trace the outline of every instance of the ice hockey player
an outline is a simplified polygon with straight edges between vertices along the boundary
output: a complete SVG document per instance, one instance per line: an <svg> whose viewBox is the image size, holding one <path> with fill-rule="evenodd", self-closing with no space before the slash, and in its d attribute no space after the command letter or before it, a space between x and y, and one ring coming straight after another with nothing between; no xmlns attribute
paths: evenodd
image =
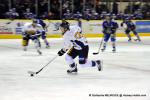
<svg viewBox="0 0 150 100"><path fill-rule="evenodd" d="M109 14L107 15L106 15L105 19L107 19L103 22L102 27L103 25L103 30L104 38L103 36L104 40L103 47L101 50L103 53L105 51L107 43L110 37L111 39L113 50L111 51L116 52L116 43L115 45L116 39L116 31L118 27L118 24L112 20Z"/></svg>
<svg viewBox="0 0 150 100"><path fill-rule="evenodd" d="M27 49L27 45L28 47L29 40L31 40L35 43L35 47L38 53L41 55L42 53L40 50L39 41L38 36L39 38L39 34L40 36L43 30L42 26L38 24L33 21L33 23L26 23L23 27L22 32L23 38L23 42L22 43L24 51L28 50Z"/></svg>
<svg viewBox="0 0 150 100"><path fill-rule="evenodd" d="M77 66L77 65L74 60L78 55L79 58L79 64L84 67L97 67L99 71L101 71L102 65L102 61L98 60L88 60L88 56L89 48L88 43L85 37L80 33L81 31L80 27L76 25L74 26L70 26L68 22L62 22L60 25L60 29L62 33L63 37L64 45L62 49L58 52L58 55L61 56L66 53L65 59L68 64L70 68L67 71L67 73L76 73L78 71Z"/></svg>
<svg viewBox="0 0 150 100"><path fill-rule="evenodd" d="M34 22L41 25L43 28L44 29L41 34L41 38L42 38L46 46L46 48L49 48L50 46L48 40L46 38L46 33L47 27L45 22L41 19L33 19ZM41 48L41 44L39 44L40 46ZM40 42L39 41L39 43L40 43Z"/></svg>
<svg viewBox="0 0 150 100"><path fill-rule="evenodd" d="M121 24L122 28L125 23L126 27L125 32L129 39L127 40L129 41L133 40L131 38L130 32L134 32L132 33L138 38L134 40L137 41L141 41L141 40L137 32L136 31L136 27L134 23L132 22L130 18L126 18Z"/></svg>

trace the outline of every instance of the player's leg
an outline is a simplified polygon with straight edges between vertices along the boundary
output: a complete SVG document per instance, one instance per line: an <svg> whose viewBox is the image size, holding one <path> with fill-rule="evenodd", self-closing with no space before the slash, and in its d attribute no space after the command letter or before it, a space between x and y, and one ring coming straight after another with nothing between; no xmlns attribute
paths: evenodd
<svg viewBox="0 0 150 100"><path fill-rule="evenodd" d="M67 73L71 73L79 71L77 69L77 65L74 60L74 57L75 59L78 55L78 50L77 50L73 48L71 48L68 52L65 57L66 62L67 62L70 68L67 70Z"/></svg>
<svg viewBox="0 0 150 100"><path fill-rule="evenodd" d="M41 37L46 45L46 49L47 48L51 47L49 45L49 43L46 38L46 33L47 32L43 31Z"/></svg>
<svg viewBox="0 0 150 100"><path fill-rule="evenodd" d="M116 52L116 34L114 33L115 34L111 34L111 38L112 46L113 50L111 51Z"/></svg>
<svg viewBox="0 0 150 100"><path fill-rule="evenodd" d="M25 36L27 37L23 37L22 42L23 50L26 51L27 51L28 41L29 43L29 37Z"/></svg>
<svg viewBox="0 0 150 100"><path fill-rule="evenodd" d="M41 55L42 53L40 50L39 42L38 37L34 37L30 38L32 39L35 45L35 47L38 53Z"/></svg>
<svg viewBox="0 0 150 100"><path fill-rule="evenodd" d="M102 52L105 51L107 43L110 37L110 34L104 34L104 39L103 48L101 50Z"/></svg>
<svg viewBox="0 0 150 100"><path fill-rule="evenodd" d="M102 67L102 61L98 60L88 60L88 56L89 48L90 47L86 46L81 50L80 49L79 56L79 62L80 66L85 67L96 67L97 65L98 70L101 71Z"/></svg>
<svg viewBox="0 0 150 100"><path fill-rule="evenodd" d="M38 44L41 49L41 47L40 36L38 36Z"/></svg>
<svg viewBox="0 0 150 100"><path fill-rule="evenodd" d="M141 40L137 32L135 31L137 30L132 30L133 34L138 38L136 39L134 40L136 41L141 41Z"/></svg>
<svg viewBox="0 0 150 100"><path fill-rule="evenodd" d="M128 38L128 42L129 41L133 40L131 39L130 30L126 29L125 32Z"/></svg>

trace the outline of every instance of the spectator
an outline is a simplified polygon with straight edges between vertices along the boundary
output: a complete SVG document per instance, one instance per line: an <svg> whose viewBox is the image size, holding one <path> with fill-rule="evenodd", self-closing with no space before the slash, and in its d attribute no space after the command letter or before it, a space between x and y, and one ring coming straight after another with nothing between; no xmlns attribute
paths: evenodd
<svg viewBox="0 0 150 100"><path fill-rule="evenodd" d="M118 6L117 2L114 1L113 4L113 11L112 9L113 14L118 14Z"/></svg>
<svg viewBox="0 0 150 100"><path fill-rule="evenodd" d="M32 19L32 18L36 17L31 11L30 13L30 8L27 8L25 13L23 13L24 17L24 18L28 19Z"/></svg>
<svg viewBox="0 0 150 100"><path fill-rule="evenodd" d="M134 7L132 8L134 13L137 9L140 9L141 3L142 2L137 1L139 2L134 2L132 6Z"/></svg>
<svg viewBox="0 0 150 100"><path fill-rule="evenodd" d="M117 12L121 10L117 8L120 3L118 3L114 0L112 9L111 9L107 9L112 7L109 7L110 2L105 2L110 0L96 0L96 2L93 0L86 0L86 2L83 1L85 0L74 0L74 2L73 2L70 0L50 0L50 7L48 1L49 0L38 0L38 15L36 15L37 16L42 18L59 19L60 19L65 16L67 20L68 19L71 19L79 17L81 17L88 20L93 19L99 19L99 17L103 18L105 15L105 14L110 12L110 10L112 10L112 13L116 15L118 20L123 18L123 14L121 14ZM0 0L0 18L13 18L25 18L29 19L35 17L35 10L36 9L35 0L11 0L12 2L11 6L8 5L10 5L8 1L10 0ZM123 0L123 2L125 1L129 4L124 11L125 14L134 14L133 18L136 19L141 19L145 18L149 19L150 17L150 7L149 2L146 2L146 0L141 0L146 3L141 3L140 1L136 0L133 1L135 2L129 2L130 0ZM16 8L16 11L14 8L14 12L12 9L7 9L10 7ZM50 8L49 7L50 12L48 12L48 5ZM94 8L95 12L90 10ZM141 11L137 11L137 9L141 9ZM78 13L76 12L80 12L80 14ZM134 1L139 1L137 2ZM85 9L90 9L88 10ZM62 6L62 10L61 8ZM69 9L69 13L68 11ZM145 5L142 5L143 4ZM83 11L84 10L86 11Z"/></svg>
<svg viewBox="0 0 150 100"><path fill-rule="evenodd" d="M83 18L86 20L90 20L91 18L91 16L90 9L86 9L84 12L84 14Z"/></svg>
<svg viewBox="0 0 150 100"><path fill-rule="evenodd" d="M119 19L124 20L125 18L124 17L124 13L123 12L119 12L117 15L117 19Z"/></svg>
<svg viewBox="0 0 150 100"><path fill-rule="evenodd" d="M105 11L103 11L100 16L101 19L105 19L105 17L107 14L107 12Z"/></svg>
<svg viewBox="0 0 150 100"><path fill-rule="evenodd" d="M59 0L51 0L51 11L55 17L55 19L60 19L60 4Z"/></svg>
<svg viewBox="0 0 150 100"><path fill-rule="evenodd" d="M138 8L138 10L134 12L134 19L138 20L143 19L143 15L140 8L139 10Z"/></svg>
<svg viewBox="0 0 150 100"><path fill-rule="evenodd" d="M81 19L82 17L82 15L78 10L77 13L76 12L73 16L74 19Z"/></svg>
<svg viewBox="0 0 150 100"><path fill-rule="evenodd" d="M66 13L64 13L63 18L66 19L72 19L72 14L69 9L68 9Z"/></svg>
<svg viewBox="0 0 150 100"><path fill-rule="evenodd" d="M150 4L149 3L145 3L141 8L142 9L143 17L144 18L150 18Z"/></svg>
<svg viewBox="0 0 150 100"><path fill-rule="evenodd" d="M6 4L8 4L6 0L1 0L0 3L0 18L5 18L5 14L8 10L8 5Z"/></svg>
<svg viewBox="0 0 150 100"><path fill-rule="evenodd" d="M13 9L9 9L8 13L7 11L5 15L6 15L6 18L14 19L19 17L19 14L17 13L15 8L11 8Z"/></svg>
<svg viewBox="0 0 150 100"><path fill-rule="evenodd" d="M91 19L95 20L98 19L99 19L99 14L94 10L92 10L91 13Z"/></svg>

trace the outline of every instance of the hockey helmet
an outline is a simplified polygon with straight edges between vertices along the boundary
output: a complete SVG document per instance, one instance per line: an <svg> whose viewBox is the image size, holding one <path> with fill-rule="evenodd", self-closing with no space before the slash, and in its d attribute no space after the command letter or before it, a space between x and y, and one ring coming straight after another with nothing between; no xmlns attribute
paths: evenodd
<svg viewBox="0 0 150 100"><path fill-rule="evenodd" d="M60 23L60 27L61 27L68 30L70 25L67 21L63 20L61 24Z"/></svg>

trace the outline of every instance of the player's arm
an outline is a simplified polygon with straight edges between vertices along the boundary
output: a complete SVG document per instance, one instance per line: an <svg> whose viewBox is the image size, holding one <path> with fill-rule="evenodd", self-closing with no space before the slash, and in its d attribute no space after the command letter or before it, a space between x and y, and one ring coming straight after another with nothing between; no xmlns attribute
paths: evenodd
<svg viewBox="0 0 150 100"><path fill-rule="evenodd" d="M46 28L46 23L42 20L43 27Z"/></svg>
<svg viewBox="0 0 150 100"><path fill-rule="evenodd" d="M131 30L134 30L136 27L134 23L132 22L130 23L131 27Z"/></svg>
<svg viewBox="0 0 150 100"><path fill-rule="evenodd" d="M68 38L64 38L63 41L64 39L63 48L62 49L58 51L58 55L61 56L65 54L69 49L70 48L72 47L71 42Z"/></svg>
<svg viewBox="0 0 150 100"><path fill-rule="evenodd" d="M102 31L104 35L106 34L107 26L105 22L103 22L102 26L103 30L104 31Z"/></svg>
<svg viewBox="0 0 150 100"><path fill-rule="evenodd" d="M67 51L63 48L60 50L59 50L57 54L60 56L64 55L66 52Z"/></svg>
<svg viewBox="0 0 150 100"><path fill-rule="evenodd" d="M28 36L33 40L38 38L38 35L35 33L38 33L34 30L28 30L24 33L27 33L27 37Z"/></svg>
<svg viewBox="0 0 150 100"><path fill-rule="evenodd" d="M27 35L31 37L31 38L36 37L36 31L34 30L29 29L29 25L28 25L24 27L23 30L23 34L27 36Z"/></svg>
<svg viewBox="0 0 150 100"><path fill-rule="evenodd" d="M22 30L22 36L25 37L27 36L27 34L23 28Z"/></svg>
<svg viewBox="0 0 150 100"><path fill-rule="evenodd" d="M125 23L124 19L123 22L122 21L120 25L122 28L124 23L125 25Z"/></svg>
<svg viewBox="0 0 150 100"><path fill-rule="evenodd" d="M22 32L22 36L25 37L27 37L27 33L26 32Z"/></svg>
<svg viewBox="0 0 150 100"><path fill-rule="evenodd" d="M107 26L105 22L103 22L102 27L105 31L107 28Z"/></svg>
<svg viewBox="0 0 150 100"><path fill-rule="evenodd" d="M27 29L25 26L22 28L22 36L25 37L27 36L26 28Z"/></svg>
<svg viewBox="0 0 150 100"><path fill-rule="evenodd" d="M44 32L45 32L45 31L41 25L39 23L37 27L36 35L39 36Z"/></svg>
<svg viewBox="0 0 150 100"><path fill-rule="evenodd" d="M116 31L118 27L118 23L116 22L114 22L113 25L112 29L112 33L113 35Z"/></svg>

